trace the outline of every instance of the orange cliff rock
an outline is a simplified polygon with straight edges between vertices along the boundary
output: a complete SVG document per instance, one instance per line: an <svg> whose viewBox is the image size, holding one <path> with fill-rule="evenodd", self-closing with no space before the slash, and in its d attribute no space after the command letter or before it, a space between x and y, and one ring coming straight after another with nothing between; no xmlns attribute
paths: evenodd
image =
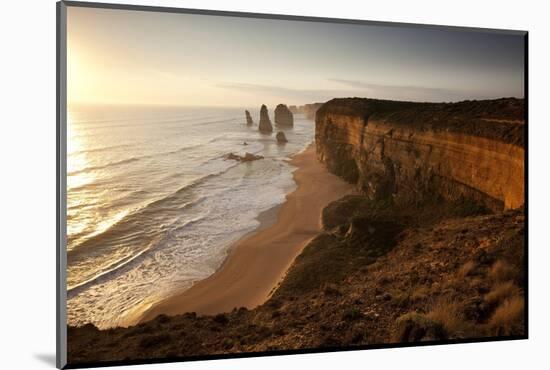
<svg viewBox="0 0 550 370"><path fill-rule="evenodd" d="M316 142L318 159L325 163L330 171L358 185L359 189L372 199L392 198L397 201L416 201L421 198L437 195L454 200L464 198L473 199L494 210L520 208L524 203L524 100L512 98L454 103L416 103L354 98L344 99L334 99L324 104L316 113Z"/></svg>

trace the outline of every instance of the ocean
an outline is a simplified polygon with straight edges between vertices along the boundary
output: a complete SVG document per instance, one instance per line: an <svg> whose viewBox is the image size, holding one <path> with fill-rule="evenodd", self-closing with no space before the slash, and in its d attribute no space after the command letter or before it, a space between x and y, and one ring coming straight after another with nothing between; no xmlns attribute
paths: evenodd
<svg viewBox="0 0 550 370"><path fill-rule="evenodd" d="M274 133L269 136L258 132L259 108L247 108L254 118L255 126L246 126L244 108L168 107L136 106L102 106L80 105L70 107L68 112L67 207L67 304L68 324L74 326L92 323L100 328L126 325L137 309L158 301L211 275L221 265L233 243L259 226L257 218L260 213L284 202L286 194L296 189L291 173L295 168L288 163L290 157L306 148L314 140L314 122L299 114L294 115L294 128L279 129L274 126ZM247 152L262 155L264 159L244 163L223 159L228 152L243 155ZM274 138L277 131L284 131L289 143L280 146ZM269 112L273 124L273 106Z"/></svg>

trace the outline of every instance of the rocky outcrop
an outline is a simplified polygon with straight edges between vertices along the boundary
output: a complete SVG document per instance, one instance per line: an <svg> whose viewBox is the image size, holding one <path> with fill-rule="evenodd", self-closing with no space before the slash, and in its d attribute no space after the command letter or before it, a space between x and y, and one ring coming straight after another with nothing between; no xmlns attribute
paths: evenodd
<svg viewBox="0 0 550 370"><path fill-rule="evenodd" d="M308 119L314 120L316 112L324 103L313 103L309 104L305 104L300 106L292 105L289 106L288 109L292 114L302 114ZM276 124L277 123L277 119L275 119Z"/></svg>
<svg viewBox="0 0 550 370"><path fill-rule="evenodd" d="M451 200L466 198L475 200L494 210L520 208L524 203L524 100L512 98L482 101L468 101L457 103L416 103L354 98L344 99L334 99L324 104L316 113L316 143L318 159L326 164L330 171L357 185L359 189L371 199L389 199L400 202L415 202L427 197L441 196Z"/></svg>
<svg viewBox="0 0 550 370"><path fill-rule="evenodd" d="M278 104L274 112L274 119L275 123L277 126L286 127L293 127L294 121L292 112L289 109L286 105L282 104Z"/></svg>
<svg viewBox="0 0 550 370"><path fill-rule="evenodd" d="M304 114L307 119L315 119L315 117L317 110L325 103L313 103L311 104L307 104L303 105L298 108L298 112Z"/></svg>
<svg viewBox="0 0 550 370"><path fill-rule="evenodd" d="M262 105L261 108L260 112L259 131L265 133L271 133L273 130L266 105Z"/></svg>
<svg viewBox="0 0 550 370"><path fill-rule="evenodd" d="M276 139L278 143L283 144L287 142L289 142L288 141L284 133L284 132L279 131L276 135Z"/></svg>
<svg viewBox="0 0 550 370"><path fill-rule="evenodd" d="M232 153L230 153L224 156L225 161L226 160L234 160L242 162L248 162L260 159L263 159L264 157L260 155L256 155L248 152L246 152L244 156L240 156L236 154Z"/></svg>
<svg viewBox="0 0 550 370"><path fill-rule="evenodd" d="M249 111L247 110L245 110L245 113L247 126L250 126L254 124L252 123L254 123Z"/></svg>

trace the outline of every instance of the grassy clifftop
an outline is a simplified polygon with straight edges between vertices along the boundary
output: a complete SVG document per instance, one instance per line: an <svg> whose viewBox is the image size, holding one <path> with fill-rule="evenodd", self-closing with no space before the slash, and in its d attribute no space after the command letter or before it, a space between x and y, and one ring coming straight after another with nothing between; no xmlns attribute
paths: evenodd
<svg viewBox="0 0 550 370"><path fill-rule="evenodd" d="M516 145L524 145L524 128L525 112L524 99L508 98L489 100L475 100L452 103L422 103L360 98L337 98L325 103L317 112L318 117L329 113L341 115L359 116L367 120L389 121L395 124L401 124L422 131L430 130L435 131L449 131L494 139Z"/></svg>

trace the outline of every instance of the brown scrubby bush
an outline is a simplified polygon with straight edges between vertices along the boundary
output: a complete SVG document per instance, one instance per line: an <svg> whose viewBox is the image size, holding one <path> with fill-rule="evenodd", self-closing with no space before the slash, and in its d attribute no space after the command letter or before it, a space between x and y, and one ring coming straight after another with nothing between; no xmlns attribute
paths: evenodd
<svg viewBox="0 0 550 370"><path fill-rule="evenodd" d="M396 322L397 328L394 340L398 342L407 342L430 341L447 339L447 333L444 327L441 323L430 318L425 315L414 312L411 312L399 317Z"/></svg>
<svg viewBox="0 0 550 370"><path fill-rule="evenodd" d="M470 330L470 326L464 318L463 308L460 303L446 299L447 300L441 300L437 302L426 316L430 319L441 324L445 330L449 338L462 338L467 336Z"/></svg>
<svg viewBox="0 0 550 370"><path fill-rule="evenodd" d="M474 261L468 261L460 267L460 268L457 272L457 277L461 279L463 279L472 274L472 273L475 269L476 266Z"/></svg>
<svg viewBox="0 0 550 370"><path fill-rule="evenodd" d="M485 295L485 300L489 305L493 306L497 306L505 301L521 294L521 290L511 281L507 281L505 282L496 284L490 292Z"/></svg>
<svg viewBox="0 0 550 370"><path fill-rule="evenodd" d="M525 305L524 298L520 296L515 296L503 302L495 311L488 324L491 335L502 336L523 333L524 327L524 309Z"/></svg>
<svg viewBox="0 0 550 370"><path fill-rule="evenodd" d="M519 273L518 269L505 262L501 260L497 260L491 267L489 271L489 276L493 281L498 282L502 282L512 280L517 280Z"/></svg>

